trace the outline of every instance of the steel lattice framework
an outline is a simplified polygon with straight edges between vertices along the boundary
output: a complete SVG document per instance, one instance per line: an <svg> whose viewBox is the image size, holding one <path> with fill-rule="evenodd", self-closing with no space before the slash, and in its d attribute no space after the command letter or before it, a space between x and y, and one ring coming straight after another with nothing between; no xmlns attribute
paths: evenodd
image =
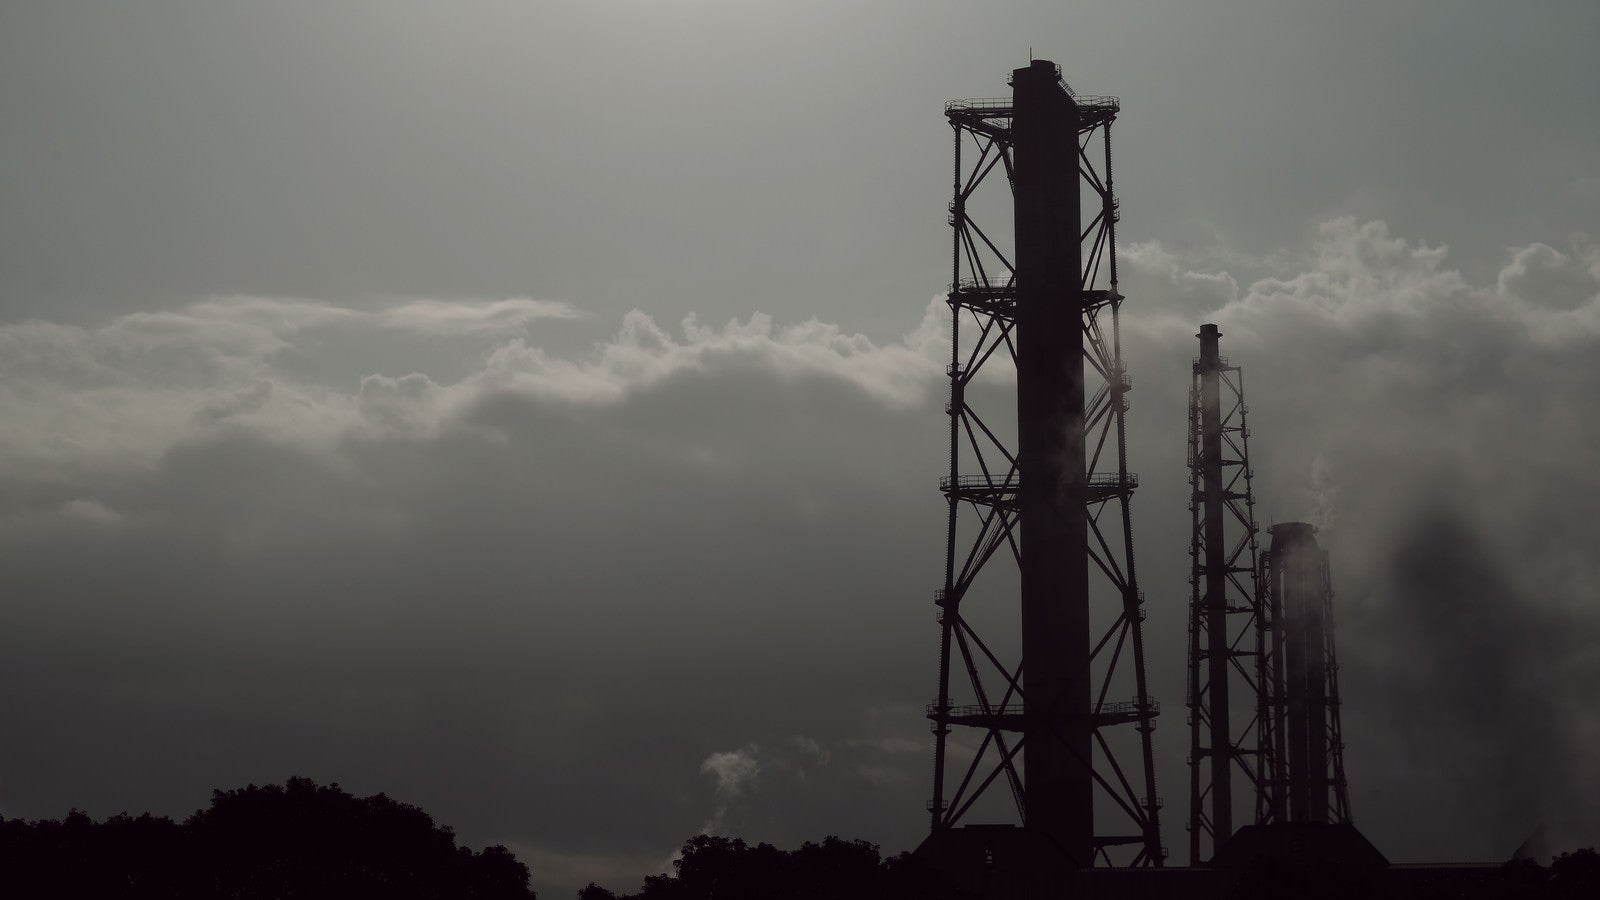
<svg viewBox="0 0 1600 900"><path fill-rule="evenodd" d="M1189 408L1188 464L1190 473L1192 527L1187 698L1191 743L1189 757L1190 773L1189 846L1191 866L1206 863L1236 830L1234 773L1255 791L1255 824L1269 819L1269 793L1275 770L1271 749L1272 693L1276 670L1257 584L1258 550L1242 370L1219 355L1219 330L1208 323L1200 332L1201 355L1194 359Z"/></svg>
<svg viewBox="0 0 1600 900"><path fill-rule="evenodd" d="M1051 63L1037 61L1014 80L1054 71L1044 101L1069 124L1038 122L1016 80L1012 99L955 101L945 107L954 136L952 276L947 298L952 314L949 419L949 470L939 486L949 506L944 586L936 595L941 638L937 699L927 709L936 739L931 825L935 835L998 809L1054 840L1076 865L1160 866L1163 860L1151 740L1158 708L1147 691L1141 623L1144 616L1135 567L1129 504L1138 478L1128 471L1125 432L1129 380L1121 357L1115 232L1119 215L1111 171L1111 128L1118 100L1074 94ZM1029 403L1038 370L1068 367L1067 386L1045 403L1072 402L1064 444L1076 451L1071 465L1052 468L1029 442ZM1005 616L1009 577L1022 578L1022 650L982 636L974 622ZM1046 568L1075 553L1080 562L1069 578L1046 572L1045 603L1029 599L1029 567ZM1016 442L1004 435L1011 411L993 400L1015 371L1018 388ZM1009 222L979 219L975 206L1014 211L1015 251L1001 249ZM1078 271L1041 296L1047 265L1067 265ZM1060 127L1067 136L1054 143L1032 143L1041 129ZM1048 477L1056 497L1031 498L1023 483L1042 490ZM1038 643L1053 628L1073 639ZM984 207L986 191L1002 199ZM1010 577L994 572L1015 563Z"/></svg>
<svg viewBox="0 0 1600 900"><path fill-rule="evenodd" d="M1333 621L1333 594L1328 554L1317 545L1314 526L1303 523L1281 523L1271 527L1272 547L1261 555L1259 570L1261 609L1268 616L1270 641L1262 708L1267 712L1262 731L1263 747L1270 747L1270 762L1262 771L1257 815L1265 822L1351 823L1351 810L1345 773Z"/></svg>

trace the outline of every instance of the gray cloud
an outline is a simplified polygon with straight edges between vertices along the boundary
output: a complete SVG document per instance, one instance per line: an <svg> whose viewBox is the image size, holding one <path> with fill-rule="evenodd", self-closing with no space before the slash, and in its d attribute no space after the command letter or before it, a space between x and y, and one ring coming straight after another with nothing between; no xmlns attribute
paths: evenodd
<svg viewBox="0 0 1600 900"><path fill-rule="evenodd" d="M351 389L318 382L299 367L308 348L337 354L343 335L324 328L276 331L287 345L263 354L233 328L202 331L185 350L219 360L208 379L164 371L147 359L166 345L118 343L119 328L0 328L13 341L67 332L75 366L108 372L100 381L76 381L58 365L18 369L3 400L9 420L35 423L5 434L14 447L0 476L6 565L19 573L5 603L21 626L4 639L15 725L39 739L7 748L0 794L10 814L53 815L62 801L104 813L123 808L167 811L220 785L277 779L293 771L409 797L479 841L506 841L562 872L661 858L725 799L692 776L709 753L752 740L780 747L797 726L821 734L818 744L772 761L761 797L795 800L773 808L746 796L734 820L778 839L841 830L848 785L798 790L797 774L829 752L837 730L920 734L920 722L868 722L866 709L916 685L921 644L912 641L873 664L890 679L861 689L859 665L904 628L902 601L925 613L918 561L935 542L933 532L898 520L928 494L934 465L904 467L903 448L938 428L932 363L913 339L883 346L819 323L778 328L759 320L669 334L642 315L630 316L618 336L577 357L537 354L523 341L483 336L476 371L442 384L423 374L367 376ZM864 817L889 828L913 793ZM339 316L339 329L383 329L380 318ZM821 655L846 664L796 680ZM819 709L815 692L854 700Z"/></svg>
<svg viewBox="0 0 1600 900"><path fill-rule="evenodd" d="M840 378L902 409L926 400L943 349L933 307L906 340L883 345L816 320L778 329L762 314L715 329L686 319L681 337L672 336L641 311L627 314L618 333L581 357L554 356L518 337L483 350L482 363L469 376L442 387L423 373L366 376L353 397L334 385L306 381L291 370L310 352L337 357L344 342L380 339L386 329L469 336L493 343L541 318L573 318L566 305L516 301L455 307L441 301L417 300L366 310L295 300L228 298L197 303L176 312L125 314L100 327L80 327L33 321L0 327L8 373L28 390L0 393L0 411L18 426L5 434L5 466L55 468L81 463L143 465L207 427L223 423L296 446L330 448L366 424L420 435L498 396L525 396L574 403L614 403L682 372L751 364L785 378Z"/></svg>
<svg viewBox="0 0 1600 900"><path fill-rule="evenodd" d="M216 301L83 327L33 322L0 327L11 367L0 409L12 423L0 475L0 560L15 576L0 653L16 727L37 738L6 747L0 793L10 815L176 808L214 787L303 773L417 801L475 841L507 841L559 878L630 883L707 820L752 839L792 843L837 831L904 848L918 837L929 772L922 706L931 690L935 629L924 588L938 579L941 509L933 484L942 462L940 305L906 304L905 337L877 342L818 321L783 326L760 317L669 330L636 311L609 337L577 353L541 348L540 333L466 329L454 378L418 372L328 380L317 362L354 342L402 339L377 310L302 301ZM1220 295L1187 288L1226 283L1197 256L1174 267L1155 244L1130 259L1125 333L1136 380L1132 452L1144 486L1135 507L1156 694L1182 694L1185 531L1181 421L1194 325L1214 318L1248 377L1262 505L1278 519L1323 515L1339 596L1349 770L1361 824L1390 855L1405 859L1501 855L1540 820L1577 842L1594 824L1561 787L1595 780L1593 561L1596 425L1577 413L1597 382L1592 333L1548 324L1585 308L1586 251L1511 250L1501 276L1477 282L1450 268L1444 249L1393 238L1381 223L1329 222L1301 266ZM1183 783L1181 729L1167 721L1156 737L1163 785ZM1566 300L1542 304L1518 268L1559 268Z"/></svg>
<svg viewBox="0 0 1600 900"><path fill-rule="evenodd" d="M569 319L577 317L578 313L571 305L563 302L515 298L493 302L445 301L434 299L415 299L392 307L382 312L381 319L384 326L431 336L494 334L522 331L535 321L548 318Z"/></svg>

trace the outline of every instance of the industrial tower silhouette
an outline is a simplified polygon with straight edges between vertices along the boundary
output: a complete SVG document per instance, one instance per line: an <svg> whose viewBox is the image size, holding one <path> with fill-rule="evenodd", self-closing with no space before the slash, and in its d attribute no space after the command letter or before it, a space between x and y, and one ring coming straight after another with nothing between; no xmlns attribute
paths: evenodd
<svg viewBox="0 0 1600 900"><path fill-rule="evenodd" d="M940 647L937 695L927 712L936 738L931 833L923 848L924 857L1031 866L1161 866L1163 859L1151 743L1157 709L1145 681L1141 594L1135 567L1129 504L1138 479L1127 469L1124 419L1131 385L1121 358L1115 230L1119 211L1112 180L1110 128L1119 110L1118 100L1073 93L1051 61L1035 60L1012 74L1010 99L954 101L945 108L955 141L949 305L952 313L949 420L949 471L940 484L948 505L945 581L937 595ZM1005 615L1007 598L1019 596L1020 655L978 626ZM1007 364L1015 369L1015 408L985 402L984 374ZM1009 186L1011 222L980 220L987 188L1000 197ZM999 812L1007 829L962 826ZM976 751L949 738L958 727L973 732ZM1015 440L1006 440L1004 424L1015 415ZM1002 248L1007 227L1013 232L1013 250Z"/></svg>

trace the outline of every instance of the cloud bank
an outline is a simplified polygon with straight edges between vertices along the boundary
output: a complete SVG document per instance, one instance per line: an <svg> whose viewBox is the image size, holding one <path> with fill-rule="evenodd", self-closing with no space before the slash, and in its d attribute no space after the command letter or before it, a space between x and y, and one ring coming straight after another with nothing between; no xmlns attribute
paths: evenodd
<svg viewBox="0 0 1600 900"><path fill-rule="evenodd" d="M635 311L608 338L577 352L552 348L579 308L535 299L464 303L411 299L359 308L284 298L223 297L82 326L35 320L0 325L0 565L13 574L0 641L0 695L21 735L0 752L0 799L10 816L170 808L217 787L303 774L417 801L474 843L505 841L551 872L629 884L721 807L721 826L782 844L839 832L906 848L921 834L930 763L921 708L933 688L935 627L929 600L942 553L944 305L907 301L903 336L875 341L831 323L750 317L712 328L691 318L672 330ZM1544 821L1568 843L1594 842L1596 821L1578 799L1600 787L1595 543L1600 543L1600 426L1587 412L1600 385L1600 254L1587 238L1508 249L1495 278L1473 281L1452 266L1446 248L1392 236L1382 222L1328 221L1306 252L1271 259L1269 277L1245 274L1250 254L1186 256L1149 242L1127 254L1125 340L1135 382L1130 448L1143 485L1135 506L1155 690L1173 710L1182 692L1186 528L1182 417L1196 325L1214 320L1247 376L1263 519L1319 518L1336 577L1349 772L1358 822L1393 859L1495 858ZM1171 714L1156 734L1164 784L1182 784L1182 727Z"/></svg>

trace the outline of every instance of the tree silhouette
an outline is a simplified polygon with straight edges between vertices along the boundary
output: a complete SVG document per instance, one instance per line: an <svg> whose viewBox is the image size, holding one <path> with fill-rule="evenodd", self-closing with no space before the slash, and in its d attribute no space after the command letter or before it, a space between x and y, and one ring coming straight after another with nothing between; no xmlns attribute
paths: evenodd
<svg viewBox="0 0 1600 900"><path fill-rule="evenodd" d="M833 900L958 900L960 896L939 883L938 879L905 854L884 860L877 846L862 840L844 840L831 835L819 843L806 842L794 851L784 851L764 842L751 846L741 839L701 834L687 841L673 864L675 874L647 876L639 892L619 896L593 883L578 892L579 900Z"/></svg>
<svg viewBox="0 0 1600 900"><path fill-rule="evenodd" d="M1565 898L1592 898L1600 896L1600 854L1593 848L1586 848L1564 853L1553 859L1550 867L1552 888L1556 897Z"/></svg>
<svg viewBox="0 0 1600 900"><path fill-rule="evenodd" d="M98 824L77 809L58 821L0 820L0 895L120 898L328 898L379 897L409 900L464 898L471 900L533 900L528 869L503 847L493 846L477 852L457 846L451 828L437 825L422 809L379 795L358 799L334 785L320 786L306 778L292 778L285 784L214 792L210 804L179 825L164 817L116 815Z"/></svg>

